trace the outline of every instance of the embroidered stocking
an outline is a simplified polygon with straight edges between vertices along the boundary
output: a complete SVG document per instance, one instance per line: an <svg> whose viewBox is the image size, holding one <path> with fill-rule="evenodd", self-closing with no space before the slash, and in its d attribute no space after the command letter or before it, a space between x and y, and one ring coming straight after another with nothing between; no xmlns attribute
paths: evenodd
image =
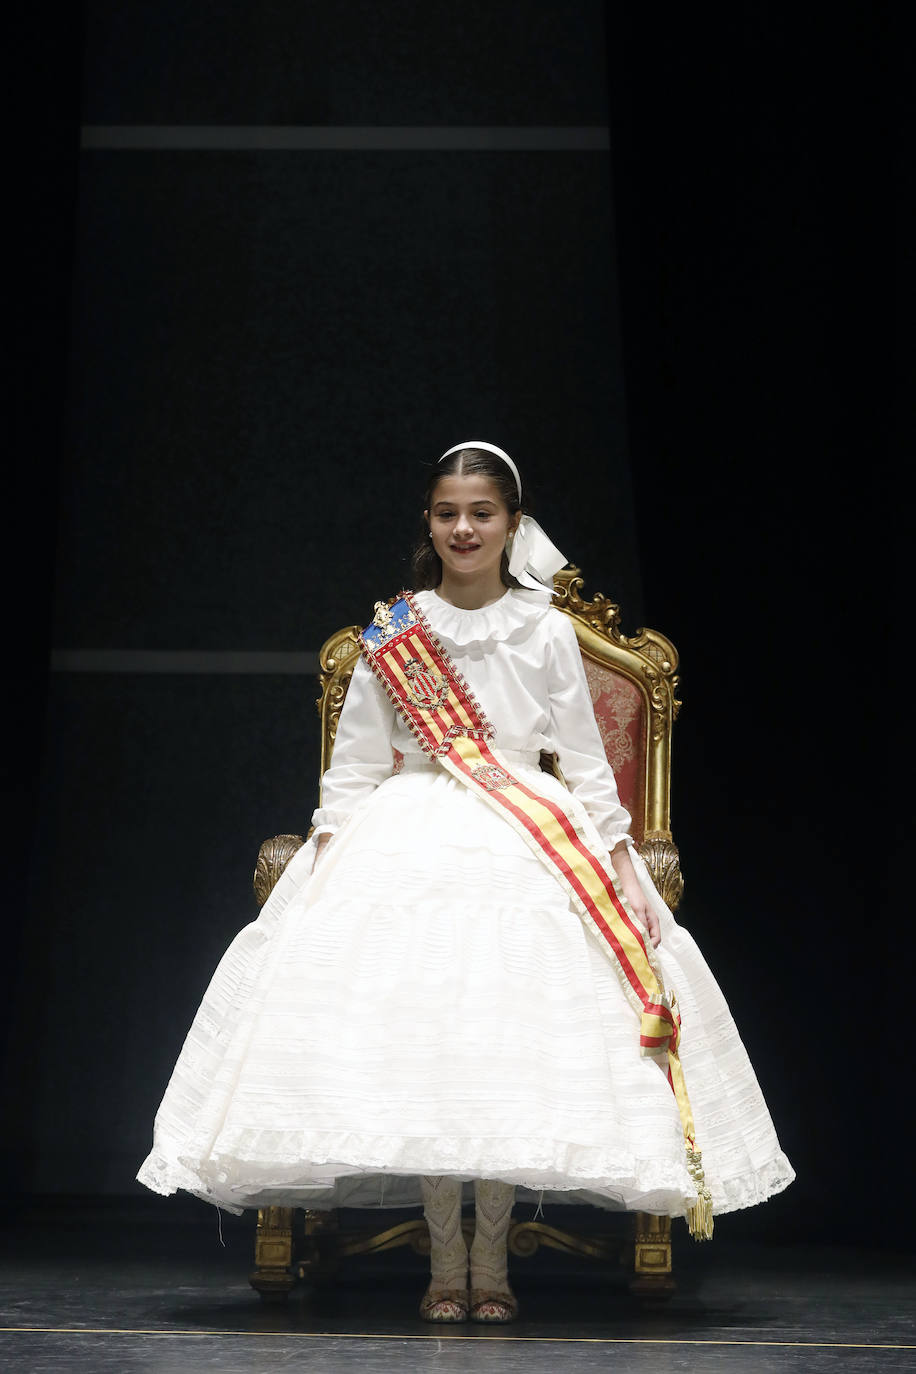
<svg viewBox="0 0 916 1374"><path fill-rule="evenodd" d="M459 1180L449 1177L422 1177L420 1181L425 1215L429 1227L431 1247L430 1253L431 1267L430 1293L466 1290L468 1279L468 1252L461 1226L461 1206L462 1186Z"/></svg>
<svg viewBox="0 0 916 1374"><path fill-rule="evenodd" d="M507 1239L515 1193L514 1185L488 1180L475 1180L476 1228L470 1254L472 1290L490 1294L505 1294L509 1292L507 1272Z"/></svg>

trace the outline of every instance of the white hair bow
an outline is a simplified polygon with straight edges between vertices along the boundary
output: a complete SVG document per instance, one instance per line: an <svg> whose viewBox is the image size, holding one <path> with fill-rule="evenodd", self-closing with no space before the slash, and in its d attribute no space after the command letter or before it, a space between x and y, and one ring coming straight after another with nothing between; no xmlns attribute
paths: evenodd
<svg viewBox="0 0 916 1374"><path fill-rule="evenodd" d="M509 572L524 586L535 590L546 589L553 593L553 576L568 560L555 546L538 523L532 516L523 515L512 539L509 554Z"/></svg>

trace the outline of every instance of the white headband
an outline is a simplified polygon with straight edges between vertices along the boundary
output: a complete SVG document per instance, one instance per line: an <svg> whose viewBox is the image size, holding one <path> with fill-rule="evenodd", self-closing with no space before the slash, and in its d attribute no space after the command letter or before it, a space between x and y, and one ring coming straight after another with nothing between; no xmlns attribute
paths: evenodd
<svg viewBox="0 0 916 1374"><path fill-rule="evenodd" d="M512 471L516 482L518 499L521 503L522 495L521 479L517 466L505 451L495 445L481 441L470 441L452 447L443 454L438 461L439 463L452 454L460 450L473 448L486 450L502 459Z"/></svg>
<svg viewBox="0 0 916 1374"><path fill-rule="evenodd" d="M553 591L553 574L567 563L566 556L559 551L536 521L531 516L523 515L512 539L509 554L509 571L522 585L532 589ZM493 444L480 441L470 441L452 447L441 456L438 462L463 449L482 449L494 454L506 463L515 478L519 500L521 504L521 478L517 467L507 453Z"/></svg>

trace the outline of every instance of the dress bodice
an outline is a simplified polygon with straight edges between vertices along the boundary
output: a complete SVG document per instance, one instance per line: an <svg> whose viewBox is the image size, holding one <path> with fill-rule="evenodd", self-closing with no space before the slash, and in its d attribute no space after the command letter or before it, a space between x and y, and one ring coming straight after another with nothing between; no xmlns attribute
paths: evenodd
<svg viewBox="0 0 916 1374"><path fill-rule="evenodd" d="M430 589L415 594L415 602L456 667L470 685L495 731L495 747L513 751L556 753L567 784L587 810L609 849L629 834L629 815L619 802L614 775L608 763L595 719L574 627L568 617L551 606L549 593L513 588L491 605L472 611L450 605ZM313 816L313 825L333 830L391 773L393 749L408 757L419 752L419 745L362 658L354 671L339 722L332 762L322 781L322 805Z"/></svg>

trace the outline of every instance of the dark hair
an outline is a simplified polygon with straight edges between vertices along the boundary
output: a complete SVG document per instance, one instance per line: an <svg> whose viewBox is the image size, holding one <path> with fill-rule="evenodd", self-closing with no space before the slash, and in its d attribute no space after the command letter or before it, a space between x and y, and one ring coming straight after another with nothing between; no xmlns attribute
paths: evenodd
<svg viewBox="0 0 916 1374"><path fill-rule="evenodd" d="M427 484L423 509L428 510L432 505L436 487L442 478L455 475L462 476L481 475L492 481L511 516L522 509L513 472L502 459L486 450L469 447L454 452L432 468ZM429 536L429 527L424 519L422 531L412 557L413 590L434 589L441 582L442 564ZM508 560L504 552L500 572L503 584L510 588L520 585L508 570Z"/></svg>

